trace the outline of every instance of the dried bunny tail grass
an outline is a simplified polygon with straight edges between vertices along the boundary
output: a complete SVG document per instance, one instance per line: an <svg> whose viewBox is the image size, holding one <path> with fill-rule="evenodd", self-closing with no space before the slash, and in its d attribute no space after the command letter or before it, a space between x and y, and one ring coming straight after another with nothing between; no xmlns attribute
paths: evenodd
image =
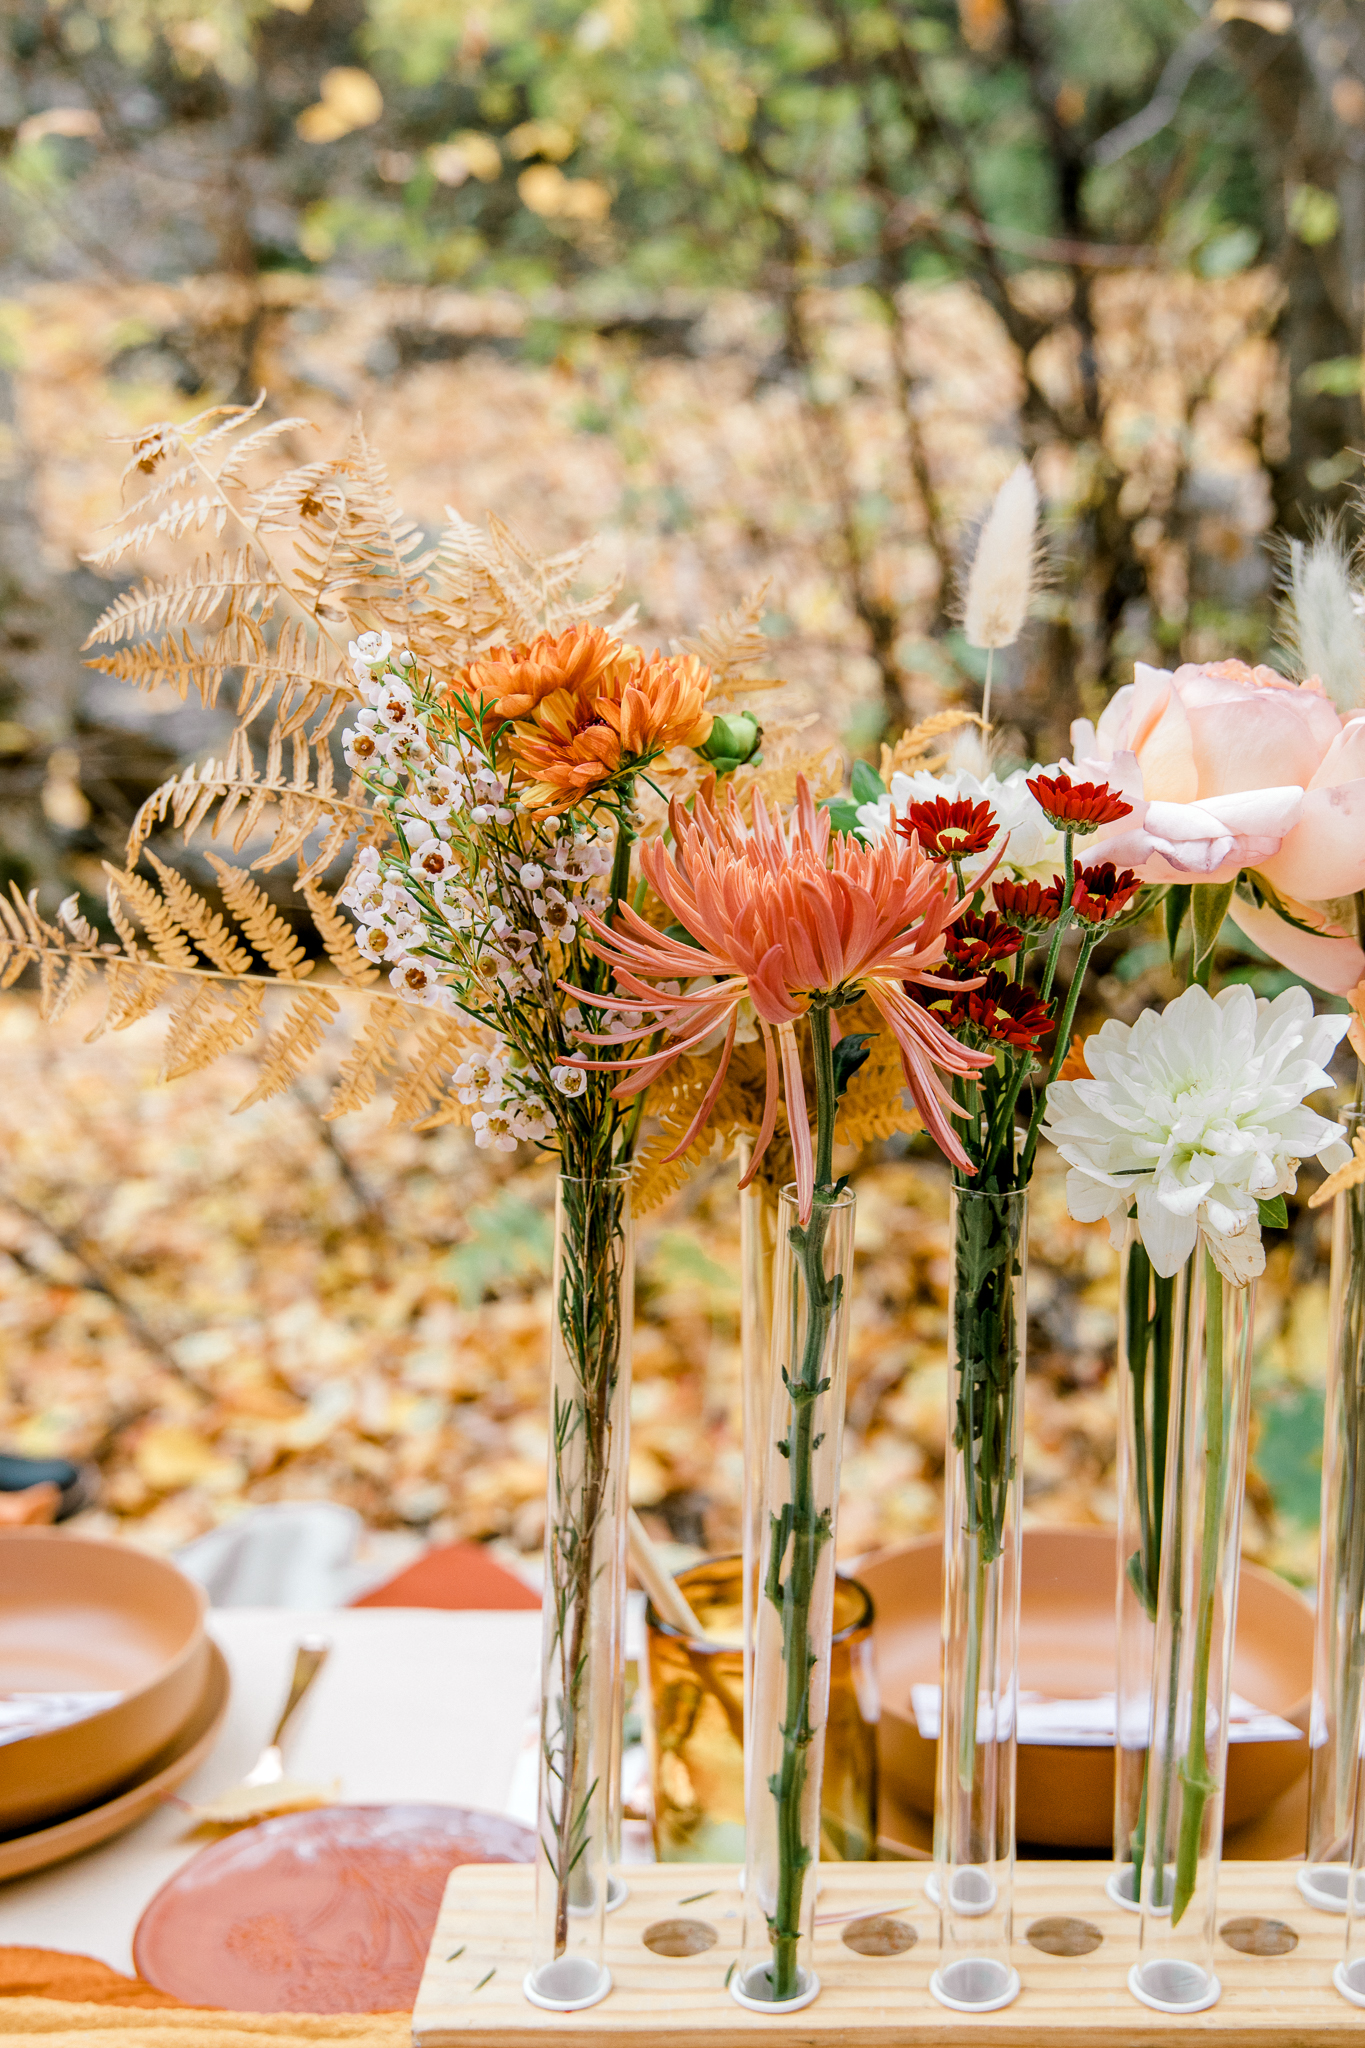
<svg viewBox="0 0 1365 2048"><path fill-rule="evenodd" d="M963 631L968 644L991 651L1013 644L1023 627L1036 579L1038 492L1029 464L1021 461L1000 487L980 531L966 582L963 603Z"/></svg>
<svg viewBox="0 0 1365 2048"><path fill-rule="evenodd" d="M1345 714L1365 706L1365 631L1351 579L1351 557L1336 520L1328 520L1308 543L1291 539L1282 554L1281 571L1284 594L1279 613L1280 633L1293 651L1302 677L1318 676L1338 710Z"/></svg>

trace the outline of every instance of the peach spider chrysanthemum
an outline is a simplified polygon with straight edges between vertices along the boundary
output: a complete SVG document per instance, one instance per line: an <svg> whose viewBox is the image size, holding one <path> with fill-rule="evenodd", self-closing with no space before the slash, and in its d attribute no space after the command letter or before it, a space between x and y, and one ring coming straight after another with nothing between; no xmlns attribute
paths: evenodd
<svg viewBox="0 0 1365 2048"><path fill-rule="evenodd" d="M727 1035L714 1079L677 1152L685 1150L709 1115L728 1069L741 1002L747 997L754 1007L767 1058L767 1095L749 1178L756 1169L776 1125L780 1052L803 1222L811 1213L814 1164L795 1022L815 1004L866 993L898 1040L906 1083L931 1134L954 1164L971 1167L944 1114L955 1108L941 1075L971 1075L990 1063L991 1055L967 1050L906 992L906 982L943 986L931 971L944 956L946 930L962 907L951 872L893 833L870 849L851 836L831 836L828 813L817 811L805 778L799 778L796 813L785 830L755 793L753 831L747 830L733 800L719 816L702 794L691 817L675 802L670 813L675 852L656 839L641 846L641 866L652 888L697 945L669 938L624 906L613 930L590 916L598 955L612 968L621 996L586 998L605 1009L647 1011L668 1042L658 1051L602 1064L632 1068L613 1092L622 1099L640 1093L677 1058L724 1026ZM593 1036L598 1045L624 1046L642 1036L639 1029ZM692 983L704 975L716 979L680 995L664 994L659 981Z"/></svg>

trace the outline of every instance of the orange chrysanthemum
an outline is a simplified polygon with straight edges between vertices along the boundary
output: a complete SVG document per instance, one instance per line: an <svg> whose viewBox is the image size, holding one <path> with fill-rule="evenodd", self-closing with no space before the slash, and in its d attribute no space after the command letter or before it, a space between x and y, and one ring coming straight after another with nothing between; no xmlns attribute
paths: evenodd
<svg viewBox="0 0 1365 2048"><path fill-rule="evenodd" d="M795 1023L819 997L846 1003L865 992L898 1040L906 1083L929 1130L950 1160L972 1170L944 1114L956 1109L940 1075L975 1073L994 1057L968 1051L907 991L906 984L948 985L930 972L944 957L946 929L963 908L951 871L891 833L872 849L850 836L831 836L829 814L816 810L807 782L798 777L797 811L785 830L754 793L752 830L747 830L733 798L720 816L703 793L691 817L676 802L671 809L673 849L658 838L641 846L641 866L653 889L696 944L669 938L624 906L614 930L589 915L598 955L612 967L621 995L614 999L573 991L597 1007L645 1013L667 1041L660 1051L595 1064L632 1068L614 1091L621 1099L639 1094L675 1060L724 1027L724 1049L708 1094L676 1150L683 1153L706 1121L726 1077L742 1000L752 1002L767 1055L767 1100L748 1178L755 1171L775 1128L780 1053L803 1221L813 1202L814 1164ZM591 1037L594 1044L624 1047L641 1037L639 1028ZM659 981L694 984L699 977L715 977L678 995L660 990Z"/></svg>
<svg viewBox="0 0 1365 2048"><path fill-rule="evenodd" d="M510 724L505 746L510 760L530 781L520 795L533 808L565 808L678 744L702 745L713 721L704 704L711 685L710 671L693 657L648 659L639 648L624 644L601 629L581 625L513 649L493 648L468 665L460 680L459 689L477 703L487 725Z"/></svg>

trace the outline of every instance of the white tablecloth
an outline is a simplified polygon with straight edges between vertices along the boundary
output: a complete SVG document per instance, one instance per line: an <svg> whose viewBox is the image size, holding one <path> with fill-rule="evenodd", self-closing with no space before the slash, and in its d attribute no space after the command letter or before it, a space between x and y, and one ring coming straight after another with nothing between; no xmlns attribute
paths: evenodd
<svg viewBox="0 0 1365 2048"><path fill-rule="evenodd" d="M181 1787L180 1796L202 1802L241 1780L266 1743L285 1696L295 1648L307 1633L329 1637L333 1651L286 1736L286 1770L291 1777L326 1783L340 1777L342 1800L354 1803L432 1801L527 1816L526 1785L534 1786L534 1751L520 1769L538 1681L540 1618L537 1612L448 1612L419 1609L332 1610L316 1614L243 1608L212 1611L209 1626L231 1665L233 1698L211 1758ZM0 1944L38 1946L85 1953L130 1972L132 1935L147 1901L205 1839L187 1835L183 1809L170 1804L115 1841L55 1868L0 1885Z"/></svg>

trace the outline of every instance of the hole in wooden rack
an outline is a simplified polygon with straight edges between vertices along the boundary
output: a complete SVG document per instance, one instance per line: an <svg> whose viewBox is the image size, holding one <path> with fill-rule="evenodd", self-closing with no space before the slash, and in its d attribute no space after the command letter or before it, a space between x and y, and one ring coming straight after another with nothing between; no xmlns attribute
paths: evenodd
<svg viewBox="0 0 1365 2048"><path fill-rule="evenodd" d="M1220 1930L1222 1940L1238 1952L1259 1957L1271 1957L1290 1953L1298 1946L1298 1936L1288 1924L1271 1918L1245 1916L1225 1922Z"/></svg>
<svg viewBox="0 0 1365 2048"><path fill-rule="evenodd" d="M1075 1957L1091 1953L1100 1947L1104 1937L1099 1927L1084 1919L1068 1916L1050 1916L1035 1921L1026 1929L1026 1939L1034 1949L1046 1954L1067 1957Z"/></svg>
<svg viewBox="0 0 1365 2048"><path fill-rule="evenodd" d="M892 1956L904 1953L914 1946L918 1938L917 1930L909 1923L894 1916L872 1915L848 1923L842 1931L842 1943L855 1952L869 1956Z"/></svg>
<svg viewBox="0 0 1365 2048"><path fill-rule="evenodd" d="M643 1943L653 1952L664 1957L684 1957L703 1953L715 1946L718 1936L715 1928L703 1921L690 1918L673 1918L653 1922L642 1935Z"/></svg>

